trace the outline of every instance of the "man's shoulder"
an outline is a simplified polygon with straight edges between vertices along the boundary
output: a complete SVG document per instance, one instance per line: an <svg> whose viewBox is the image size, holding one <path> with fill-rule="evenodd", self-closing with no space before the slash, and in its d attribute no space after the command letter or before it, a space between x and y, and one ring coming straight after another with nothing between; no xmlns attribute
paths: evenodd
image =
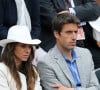
<svg viewBox="0 0 100 90"><path fill-rule="evenodd" d="M87 48L79 47L75 47L75 51L81 53L90 53L90 52Z"/></svg>
<svg viewBox="0 0 100 90"><path fill-rule="evenodd" d="M53 57L53 51L51 50L49 50L47 54L46 54L40 59L43 60L49 59Z"/></svg>
<svg viewBox="0 0 100 90"><path fill-rule="evenodd" d="M44 62L47 63L45 62L49 63L52 62L54 58L57 54L59 52L54 48L56 47L54 47L50 49L47 54L46 54L41 58L42 59L38 61L40 62Z"/></svg>
<svg viewBox="0 0 100 90"><path fill-rule="evenodd" d="M84 58L87 59L85 58L92 59L92 54L91 53L87 48L75 47L75 51L78 57Z"/></svg>

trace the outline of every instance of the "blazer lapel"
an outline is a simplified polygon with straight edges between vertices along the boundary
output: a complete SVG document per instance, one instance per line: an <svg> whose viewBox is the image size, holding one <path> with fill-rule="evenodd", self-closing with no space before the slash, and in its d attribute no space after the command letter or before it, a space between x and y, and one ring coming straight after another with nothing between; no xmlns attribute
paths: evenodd
<svg viewBox="0 0 100 90"><path fill-rule="evenodd" d="M84 85L84 73L85 69L84 71L84 65L82 63L82 58L80 54L80 51L79 53L77 49L76 53L78 57L76 61L77 66L80 78L82 86Z"/></svg>
<svg viewBox="0 0 100 90"><path fill-rule="evenodd" d="M58 46L55 46L54 51L54 58L59 66L63 72L67 79L69 79L70 83L71 81L72 86L75 86L74 80L72 75L66 62L62 56L60 52L57 47Z"/></svg>

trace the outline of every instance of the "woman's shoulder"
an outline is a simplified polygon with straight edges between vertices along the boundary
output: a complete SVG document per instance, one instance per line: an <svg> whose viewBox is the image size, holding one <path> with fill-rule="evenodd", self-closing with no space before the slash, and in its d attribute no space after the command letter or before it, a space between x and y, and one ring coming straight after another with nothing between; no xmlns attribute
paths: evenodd
<svg viewBox="0 0 100 90"><path fill-rule="evenodd" d="M4 69L3 70L4 72L6 68L7 70L7 66L2 62L0 62L0 70Z"/></svg>
<svg viewBox="0 0 100 90"><path fill-rule="evenodd" d="M0 74L4 74L7 75L9 70L8 68L4 63L0 62Z"/></svg>

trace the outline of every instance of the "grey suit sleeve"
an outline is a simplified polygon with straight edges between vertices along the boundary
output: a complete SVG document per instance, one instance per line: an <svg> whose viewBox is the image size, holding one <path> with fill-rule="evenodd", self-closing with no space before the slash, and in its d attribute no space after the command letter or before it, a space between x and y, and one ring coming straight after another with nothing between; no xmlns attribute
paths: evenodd
<svg viewBox="0 0 100 90"><path fill-rule="evenodd" d="M75 8L74 8L76 13L76 17L77 15L78 17L81 21L89 21L94 20L98 18L99 15L100 17L100 8L97 4L95 0L83 0L82 4L75 6Z"/></svg>
<svg viewBox="0 0 100 90"><path fill-rule="evenodd" d="M100 90L100 87L98 83L97 78L94 71L93 66L93 65L92 63L91 70L91 75L90 79L91 77L89 85L87 88L81 87L77 89L79 90Z"/></svg>
<svg viewBox="0 0 100 90"><path fill-rule="evenodd" d="M56 84L60 84L60 83L56 78L55 74L50 66L45 63L41 61L40 61L37 66L39 70L40 75L41 83L43 87L43 90L58 90L56 88L52 88L53 85Z"/></svg>
<svg viewBox="0 0 100 90"><path fill-rule="evenodd" d="M87 87L83 88L85 87L80 87L76 89L81 90L100 90L100 86L95 73L93 59L92 61L92 56L89 50L85 50L87 51L86 56L87 54L89 58L90 57L91 62L90 60L91 65L90 63L91 67L90 65L91 69L90 67L90 71L89 84L88 82Z"/></svg>

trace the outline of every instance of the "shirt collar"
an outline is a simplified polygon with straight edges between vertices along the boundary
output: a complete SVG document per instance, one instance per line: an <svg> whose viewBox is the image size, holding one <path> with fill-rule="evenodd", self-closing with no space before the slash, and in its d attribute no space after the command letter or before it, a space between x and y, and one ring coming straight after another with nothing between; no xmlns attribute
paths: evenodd
<svg viewBox="0 0 100 90"><path fill-rule="evenodd" d="M70 61L67 56L66 56L61 52L62 55L67 62L72 63L76 61L77 59L77 55L74 49L72 51L72 60Z"/></svg>

